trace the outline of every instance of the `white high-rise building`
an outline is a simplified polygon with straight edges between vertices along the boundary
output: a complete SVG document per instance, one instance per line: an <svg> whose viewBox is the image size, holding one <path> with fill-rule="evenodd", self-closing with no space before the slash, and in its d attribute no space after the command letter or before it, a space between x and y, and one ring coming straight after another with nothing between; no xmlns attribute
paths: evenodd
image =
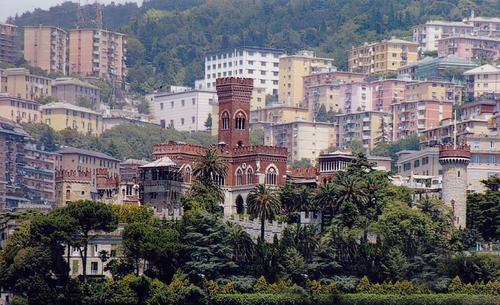
<svg viewBox="0 0 500 305"><path fill-rule="evenodd" d="M413 42L418 43L420 48L424 51L437 51L438 43L438 39L447 38L447 37L471 34L474 28L473 24L464 23L466 22L442 21L429 21L424 24L417 25L413 29Z"/></svg>
<svg viewBox="0 0 500 305"><path fill-rule="evenodd" d="M242 77L254 79L254 87L264 89L265 93L271 95L278 95L279 67L279 57L285 53L280 49L253 47L237 47L239 48L228 49L209 52L205 54L205 67L204 89L212 91L215 91L215 83L217 78L228 77ZM199 82L197 87L199 89Z"/></svg>

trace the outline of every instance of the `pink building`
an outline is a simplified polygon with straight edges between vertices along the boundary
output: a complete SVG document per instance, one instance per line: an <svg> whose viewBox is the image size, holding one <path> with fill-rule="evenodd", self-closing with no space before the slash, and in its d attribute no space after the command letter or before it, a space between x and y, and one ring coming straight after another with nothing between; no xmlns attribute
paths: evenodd
<svg viewBox="0 0 500 305"><path fill-rule="evenodd" d="M379 111L389 113L391 110L391 105L395 103L400 103L404 102L405 98L405 86L408 82L408 81L393 79L388 79L371 82L370 84L372 88L372 107L371 105L373 111Z"/></svg>
<svg viewBox="0 0 500 305"><path fill-rule="evenodd" d="M339 85L339 95L341 100L342 108L342 113L351 113L363 111L372 111L372 87L370 83L364 82L357 83L353 83L343 84Z"/></svg>
<svg viewBox="0 0 500 305"><path fill-rule="evenodd" d="M421 134L424 130L439 127L442 120L451 118L452 116L453 101L421 100L421 101L397 103L392 105L393 123L393 142L414 134Z"/></svg>
<svg viewBox="0 0 500 305"><path fill-rule="evenodd" d="M445 57L449 55L454 55L467 60L473 60L481 58L495 61L500 59L500 38L480 36L456 36L439 39L438 42L438 57Z"/></svg>

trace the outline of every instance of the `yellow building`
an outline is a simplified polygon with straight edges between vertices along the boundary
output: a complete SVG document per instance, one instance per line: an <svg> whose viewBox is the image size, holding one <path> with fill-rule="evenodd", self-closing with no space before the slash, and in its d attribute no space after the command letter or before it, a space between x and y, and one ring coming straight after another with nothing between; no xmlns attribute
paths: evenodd
<svg viewBox="0 0 500 305"><path fill-rule="evenodd" d="M330 58L320 58L315 56L314 52L310 51L302 51L294 55L280 57L279 66L279 102L288 106L303 106L304 92L304 85L303 78L311 74L312 72L333 67L334 60Z"/></svg>
<svg viewBox="0 0 500 305"><path fill-rule="evenodd" d="M58 102L41 106L42 118L42 122L50 126L56 131L62 130L68 128L76 129L78 132L93 135L100 135L104 130L102 115L87 108L81 107L66 103Z"/></svg>
<svg viewBox="0 0 500 305"><path fill-rule="evenodd" d="M8 68L0 71L0 92L8 93L12 96L24 99L37 100L42 97L52 96L52 79L47 77L39 76L31 74L26 68Z"/></svg>
<svg viewBox="0 0 500 305"><path fill-rule="evenodd" d="M452 101L458 104L462 104L462 95L463 87L450 82L430 81L424 81L420 82L414 82L406 84L405 89L405 102L413 102L427 100L448 101Z"/></svg>
<svg viewBox="0 0 500 305"><path fill-rule="evenodd" d="M275 105L273 106L265 107L260 109L251 111L250 116L250 123L261 123L263 122L268 123L288 123L299 120L304 121L308 119L309 115L308 109L296 107L287 106L283 105Z"/></svg>
<svg viewBox="0 0 500 305"><path fill-rule="evenodd" d="M500 66L496 67L488 64L475 68L465 72L464 74L469 80L469 92L472 92L474 97L478 97L487 94L497 93L500 92Z"/></svg>
<svg viewBox="0 0 500 305"><path fill-rule="evenodd" d="M418 51L417 53L418 44L413 42L393 38L389 40L383 40L379 42L370 43L366 43L362 46L354 47L349 51L348 58L348 65L349 71L373 74L378 73L396 72L401 67L417 61L418 57Z"/></svg>
<svg viewBox="0 0 500 305"><path fill-rule="evenodd" d="M18 98L11 96L8 94L2 93L4 94L0 94L0 117L20 123L39 123L41 118L40 107L39 103L35 101Z"/></svg>
<svg viewBox="0 0 500 305"><path fill-rule="evenodd" d="M30 26L24 27L24 58L31 66L38 67L49 73L59 73L65 75L67 74L67 48L68 36L67 32L57 27L47 26L43 26Z"/></svg>

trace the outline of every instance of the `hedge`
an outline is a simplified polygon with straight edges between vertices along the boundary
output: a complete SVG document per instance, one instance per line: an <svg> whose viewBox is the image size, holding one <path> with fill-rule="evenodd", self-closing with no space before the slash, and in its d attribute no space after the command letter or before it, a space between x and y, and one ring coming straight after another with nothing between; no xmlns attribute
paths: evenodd
<svg viewBox="0 0 500 305"><path fill-rule="evenodd" d="M321 295L316 299L311 299L303 295L284 293L279 294L261 293L254 293L250 294L221 294L212 296L210 304L213 305L500 305L500 300L498 296L490 295L445 294L425 294L403 295L356 294Z"/></svg>

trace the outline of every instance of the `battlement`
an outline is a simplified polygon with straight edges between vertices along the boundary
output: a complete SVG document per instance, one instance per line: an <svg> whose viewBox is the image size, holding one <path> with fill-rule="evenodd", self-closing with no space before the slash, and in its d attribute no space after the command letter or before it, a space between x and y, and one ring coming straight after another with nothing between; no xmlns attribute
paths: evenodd
<svg viewBox="0 0 500 305"><path fill-rule="evenodd" d="M89 171L64 170L56 170L55 173L55 178L56 182L68 181L79 182L86 182L90 183L91 181L91 172Z"/></svg>
<svg viewBox="0 0 500 305"><path fill-rule="evenodd" d="M440 159L449 158L458 158L469 159L471 158L470 145L466 144L461 144L456 146L456 147L452 144L443 144L439 146L439 157Z"/></svg>
<svg viewBox="0 0 500 305"><path fill-rule="evenodd" d="M245 102L250 102L253 88L253 78L247 78L227 77L225 78L218 78L216 81L216 87L219 103L224 102L232 102L236 101Z"/></svg>
<svg viewBox="0 0 500 305"><path fill-rule="evenodd" d="M253 86L253 79L251 78L230 77L229 77L226 77L222 78L217 78L216 81L216 86L227 85L238 85Z"/></svg>
<svg viewBox="0 0 500 305"><path fill-rule="evenodd" d="M231 149L228 151L223 151L223 155L228 153L234 156L238 156L252 154L262 154L275 155L282 156L286 158L287 156L287 148L283 147L266 146L261 145L257 146L246 146L229 148Z"/></svg>
<svg viewBox="0 0 500 305"><path fill-rule="evenodd" d="M165 154L188 153L196 155L200 155L205 153L206 149L205 147L196 145L188 144L168 143L163 144L154 144L152 153L155 158L163 157Z"/></svg>

